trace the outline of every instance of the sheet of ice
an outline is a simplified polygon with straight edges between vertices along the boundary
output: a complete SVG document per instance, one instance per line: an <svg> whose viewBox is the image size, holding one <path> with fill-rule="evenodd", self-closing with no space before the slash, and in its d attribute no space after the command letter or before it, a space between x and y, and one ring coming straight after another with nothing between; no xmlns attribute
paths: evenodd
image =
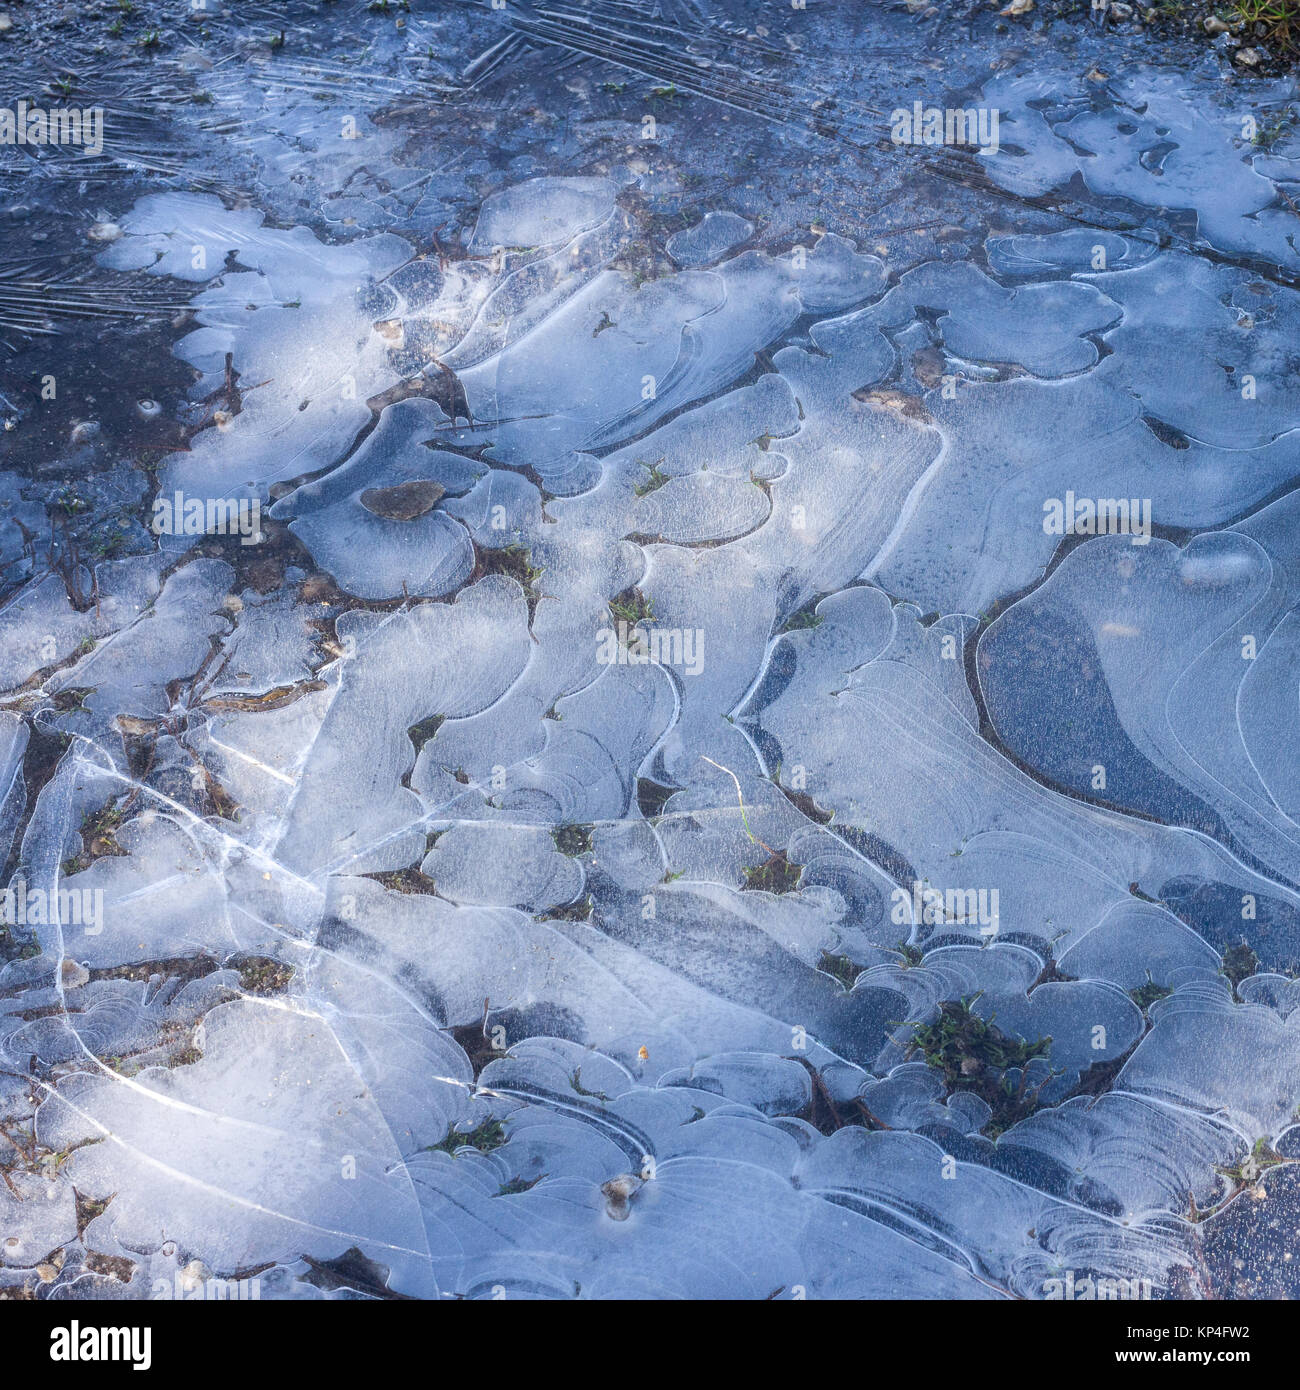
<svg viewBox="0 0 1300 1390"><path fill-rule="evenodd" d="M1241 532L1219 532L1196 537L1183 550L1163 540L1134 547L1131 537L1099 537L1075 550L1036 592L1006 611L981 640L981 680L991 718L1009 747L1058 784L1091 791L1104 775L1101 801L1165 815L1217 837L1291 883L1300 880L1298 827L1271 799L1237 725L1238 690L1252 666L1251 655L1284 614L1289 592L1261 546ZM1085 673L1068 692L1039 689L1036 675L1066 661ZM1024 719L1033 690L1033 732ZM1016 662L1015 680L1006 680L1010 660Z"/></svg>
<svg viewBox="0 0 1300 1390"><path fill-rule="evenodd" d="M682 267L696 267L709 264L748 239L754 233L753 225L742 217L727 211L707 213L696 225L669 238L666 244L667 253Z"/></svg>
<svg viewBox="0 0 1300 1390"><path fill-rule="evenodd" d="M95 244L96 271L190 303L175 357L196 375L155 475L95 435L0 479L0 565L0 843L18 916L0 931L0 1129L0 1283L51 1297L148 1298L155 1285L260 1269L262 1296L578 1297L1038 1297L1066 1270L1196 1289L1206 1213L1227 1203L1258 1140L1286 1146L1300 1088L1300 909L1295 442L1294 138L1250 139L1241 120L1275 89L1150 71L1103 82L1047 41L1022 54L971 24L970 52L934 36L945 83L1003 114L996 156L882 146L916 21L904 13L718 3L655 14L683 44L645 44L641 4L606 9L599 22L646 75L672 51L716 55L629 104L583 21L451 6L370 27L349 12L320 52L245 53L248 18L211 17L224 62L187 48L173 71L205 92L187 136L202 193L166 187L167 163L138 160L128 195L93 168L121 236ZM258 537L150 535L138 524L157 494L258 504ZM1150 499L1154 534L1064 537L1044 529L1044 504L1068 496ZM110 504L131 514L130 556L113 559L77 517ZM816 60L799 48L734 41L757 23L817 32ZM943 1017L968 1030L960 1067L925 1027ZM75 477L79 502L41 488L42 468ZM321 1274L353 1247L373 1272Z"/></svg>
<svg viewBox="0 0 1300 1390"><path fill-rule="evenodd" d="M604 179L543 177L516 183L487 197L466 248L475 254L489 253L498 248L527 248L559 245L605 221L614 212L614 184Z"/></svg>

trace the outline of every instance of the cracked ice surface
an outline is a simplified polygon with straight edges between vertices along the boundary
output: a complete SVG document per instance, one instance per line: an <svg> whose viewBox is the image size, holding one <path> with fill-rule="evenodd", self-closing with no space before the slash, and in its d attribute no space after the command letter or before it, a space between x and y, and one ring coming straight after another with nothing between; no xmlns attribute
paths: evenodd
<svg viewBox="0 0 1300 1390"><path fill-rule="evenodd" d="M1196 1225L1240 1190L1243 1161L1300 1152L1300 602L1296 219L1297 136L1255 147L1206 76L1094 82L1077 63L963 60L1003 119L1004 151L953 181L951 160L869 148L870 110L913 100L872 43L921 44L896 14L793 13L790 38L839 35L869 57L859 73L831 54L820 77L846 100L833 131L794 76L746 69L721 19L752 25L757 5L680 6L718 56L658 106L653 140L579 25L532 38L530 6L482 20L421 14L375 41L376 88L345 138L329 87L360 83L345 68L204 68L223 140L196 136L211 182L124 195L99 272L171 284L187 310L171 351L191 372L184 447L161 449L147 478L98 447L94 473L147 519L153 495L256 510L256 526L226 539L134 530L135 551L97 558L70 545L16 468L0 474L6 590L0 617L0 830L12 905L0 956L0 1285L58 1297L145 1297L185 1271L261 1279L265 1297L373 1296L1038 1298L1065 1270L1202 1294L1214 1286ZM1044 527L1045 504L1067 498L1145 500L1154 531L1063 536ZM541 86L580 125L527 142L494 121ZM397 100L408 90L483 123L431 150ZM757 172L731 177L704 109L767 152ZM997 1044L948 1068L934 1038L951 1021ZM795 216L805 169L824 173L828 207L811 226ZM437 41L464 60L413 77L403 57ZM548 43L574 60L569 86L548 70Z"/></svg>

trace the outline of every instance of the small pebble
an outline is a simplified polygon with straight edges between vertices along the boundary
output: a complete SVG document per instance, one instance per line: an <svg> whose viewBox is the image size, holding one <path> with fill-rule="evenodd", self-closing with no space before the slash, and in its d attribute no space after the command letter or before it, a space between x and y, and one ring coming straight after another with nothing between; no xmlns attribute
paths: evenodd
<svg viewBox="0 0 1300 1390"><path fill-rule="evenodd" d="M634 1174L623 1174L604 1183L600 1189L606 1200L606 1212L614 1221L625 1221L630 1214L630 1204L637 1191L643 1186L643 1179Z"/></svg>
<svg viewBox="0 0 1300 1390"><path fill-rule="evenodd" d="M63 987L67 989L77 989L88 983L90 977L88 969L77 961L66 957L61 963L61 976Z"/></svg>
<svg viewBox="0 0 1300 1390"><path fill-rule="evenodd" d="M188 1292L200 1288L211 1275L211 1271L199 1260L193 1260L180 1271L179 1284L182 1289Z"/></svg>

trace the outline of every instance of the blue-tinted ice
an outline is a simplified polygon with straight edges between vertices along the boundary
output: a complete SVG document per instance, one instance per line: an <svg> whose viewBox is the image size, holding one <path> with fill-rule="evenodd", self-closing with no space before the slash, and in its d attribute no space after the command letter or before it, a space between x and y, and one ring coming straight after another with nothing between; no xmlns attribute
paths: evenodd
<svg viewBox="0 0 1300 1390"><path fill-rule="evenodd" d="M147 473L84 430L56 459L97 507L131 510L129 545L97 556L0 442L0 834L9 888L0 973L0 1287L50 1297L155 1298L256 1278L261 1296L1057 1298L1066 1275L1136 1297L1216 1292L1201 1229L1300 1154L1300 253L1300 133L1276 122L1286 83L1221 83L1215 63L1175 74L1133 45L1120 78L1089 71L1090 38L1025 54L981 20L964 41L877 6L591 3L585 16L513 2L504 8L416 5L400 26L350 14L372 45L361 67L330 39L268 59L233 12L170 71L207 94L184 157L203 176L94 182L95 273L169 294L187 310L171 351L191 372L184 447L161 450ZM958 101L1001 111L999 152L890 144L890 109ZM205 519L149 529L156 497ZM28 200L38 173L0 169Z"/></svg>

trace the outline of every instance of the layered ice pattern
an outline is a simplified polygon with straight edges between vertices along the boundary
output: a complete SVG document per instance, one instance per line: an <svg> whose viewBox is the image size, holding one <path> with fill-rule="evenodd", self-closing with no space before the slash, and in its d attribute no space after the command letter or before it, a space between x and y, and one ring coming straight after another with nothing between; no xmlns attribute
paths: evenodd
<svg viewBox="0 0 1300 1390"><path fill-rule="evenodd" d="M647 278L634 263L660 166L653 142L583 165L521 161L485 197L457 200L454 168L429 169L413 190L390 122L371 127L367 166L273 85L245 128L262 207L175 189L123 205L103 269L177 281L193 316L174 353L194 369L192 441L157 466L155 494L257 509L262 531L217 550L176 534L68 577L5 551L12 586L0 614L0 830L12 891L0 993L0 1286L56 1297L137 1298L256 1277L263 1297L1044 1298L1066 1272L1179 1294L1216 1292L1203 1232L1300 1154L1300 551L1296 245L1300 145L1253 148L1220 111L1162 78L1095 91L1091 76L986 69L980 101L1002 108L1005 154L981 163L980 185L1002 218L902 252L845 222L773 236L751 198L691 204ZM1053 535L1044 505L1067 498L1146 500L1148 533ZM283 227L290 149L330 227ZM1068 186L1097 216L1008 215L996 192L1037 199ZM28 529L47 524L7 473L4 498ZM1145 212L1194 211L1193 235L1166 235ZM542 26L530 6L512 6L501 25Z"/></svg>

